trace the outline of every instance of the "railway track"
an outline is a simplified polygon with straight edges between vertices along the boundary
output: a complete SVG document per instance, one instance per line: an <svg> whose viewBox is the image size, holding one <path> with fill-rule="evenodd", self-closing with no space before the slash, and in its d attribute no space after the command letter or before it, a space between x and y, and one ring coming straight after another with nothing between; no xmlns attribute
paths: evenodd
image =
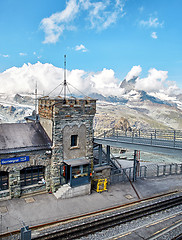
<svg viewBox="0 0 182 240"><path fill-rule="evenodd" d="M59 231L46 234L47 235L39 236L32 239L39 240L43 239L45 240L74 239L88 235L105 229L110 228L123 223L129 222L136 219L168 209L176 206L182 204L182 196L177 196L179 197L174 197L170 199L160 201L154 204L149 204L146 206L139 207L135 209L126 211L121 213L120 212L116 212L108 216L107 215L100 219L96 218L88 222L84 223L85 222L79 223L69 228L64 229Z"/></svg>
<svg viewBox="0 0 182 240"><path fill-rule="evenodd" d="M176 206L182 204L182 193L176 191L169 194L162 194L162 195L133 202L122 205L101 210L95 212L82 215L62 220L44 224L30 227L32 231L32 239L39 240L43 239L46 240L73 239L77 238L109 228L113 227L117 225L135 220L139 218L165 210ZM19 235L19 230L11 232L2 234L1 233L0 238L4 239L10 235Z"/></svg>

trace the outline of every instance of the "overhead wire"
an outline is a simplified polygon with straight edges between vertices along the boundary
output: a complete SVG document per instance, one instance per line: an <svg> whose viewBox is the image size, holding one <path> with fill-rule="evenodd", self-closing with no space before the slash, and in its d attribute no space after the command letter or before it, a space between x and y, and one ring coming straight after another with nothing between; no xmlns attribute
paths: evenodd
<svg viewBox="0 0 182 240"><path fill-rule="evenodd" d="M60 86L65 82L63 82L61 83L52 90L48 95L48 96L53 92Z"/></svg>
<svg viewBox="0 0 182 240"><path fill-rule="evenodd" d="M71 84L68 82L67 82L66 86L68 90L68 92L69 92L71 97L75 98L77 97L74 97L72 91L71 93L69 86L68 88L68 84L70 86L82 95L86 98L90 98ZM62 95L61 94L64 88L64 80L62 83L55 87L52 91L48 93L48 96L53 93L56 89L62 85L63 86L61 90L58 95Z"/></svg>
<svg viewBox="0 0 182 240"><path fill-rule="evenodd" d="M62 95L61 94L63 90L64 86L63 86L61 90L58 95Z"/></svg>
<svg viewBox="0 0 182 240"><path fill-rule="evenodd" d="M67 82L67 86L69 84L71 86L85 97L88 98L88 96L87 96L82 92L76 88L71 84Z"/></svg>

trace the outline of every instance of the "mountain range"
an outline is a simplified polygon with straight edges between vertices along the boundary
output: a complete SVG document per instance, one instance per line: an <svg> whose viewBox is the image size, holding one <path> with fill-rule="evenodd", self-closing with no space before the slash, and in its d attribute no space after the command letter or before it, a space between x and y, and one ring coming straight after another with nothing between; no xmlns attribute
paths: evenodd
<svg viewBox="0 0 182 240"><path fill-rule="evenodd" d="M182 128L182 94L174 95L161 94L153 92L152 93L141 90L136 90L135 85L138 78L135 76L128 80L124 79L117 88L123 89L123 93L122 96L104 96L104 94L94 93L90 94L90 97L97 99L97 110L94 125L95 131L99 133L104 129L106 130L119 125L126 124L127 120L127 126L134 128L162 128L164 129L169 128L181 130ZM25 116L31 115L35 107L35 98L27 94L18 94L10 95L0 94L0 122L23 122Z"/></svg>
<svg viewBox="0 0 182 240"><path fill-rule="evenodd" d="M128 80L125 79L120 83L119 88L123 89L124 94L120 97L116 96L109 96L105 97L100 94L93 94L92 96L98 99L96 119L97 125L96 123L98 129L104 128L107 129L116 126L121 119L126 119L129 121L131 128L159 128L166 129L168 128L182 130L182 94L175 95L175 94L168 95L167 93L160 93L154 92L150 93L142 90L137 90L135 86L137 81L138 77L134 76Z"/></svg>

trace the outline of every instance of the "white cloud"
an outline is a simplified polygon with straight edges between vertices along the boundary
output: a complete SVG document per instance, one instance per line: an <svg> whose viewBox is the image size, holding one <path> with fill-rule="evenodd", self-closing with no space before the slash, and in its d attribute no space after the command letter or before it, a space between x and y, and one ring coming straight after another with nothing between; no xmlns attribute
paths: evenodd
<svg viewBox="0 0 182 240"><path fill-rule="evenodd" d="M123 11L124 5L123 1L117 0L114 3L108 0L101 2L96 2L92 3L88 1L87 2L87 7L89 10L89 16L88 20L89 20L91 24L91 28L94 28L100 31L100 30L107 29L109 26L117 21L117 19L123 17L125 14L124 9Z"/></svg>
<svg viewBox="0 0 182 240"><path fill-rule="evenodd" d="M43 64L38 62L35 64L24 64L21 68L13 67L8 69L0 74L1 92L11 93L34 92L35 84L36 80L38 84L38 90L40 94L44 91L45 95L49 94L53 89L63 82L64 78L64 69L56 67L49 63ZM119 88L119 79L115 78L115 73L112 69L108 69L104 68L101 72L87 72L83 70L78 69L70 70L72 71L67 70L67 77L68 85L69 89L73 95L79 95L79 92L75 88L84 93L85 95L89 95L92 93L97 93L101 94L105 96L123 96L125 89ZM168 75L167 71L156 70L155 68L149 70L147 78L140 78L139 76L142 70L140 66L134 66L131 70L127 75L129 79L131 76L138 76L133 93L131 91L131 95L135 93L135 90L143 90L157 95L154 96L160 96L166 99L165 95L171 96L175 93L180 93L179 89L174 82L167 81ZM62 89L63 89L61 85L53 94L59 96ZM71 85L75 87L76 88L71 87Z"/></svg>
<svg viewBox="0 0 182 240"><path fill-rule="evenodd" d="M166 82L167 88L166 90L165 88L165 93L169 95L180 94L181 94L181 89L177 86L175 81L168 81Z"/></svg>
<svg viewBox="0 0 182 240"><path fill-rule="evenodd" d="M148 70L148 76L145 78L138 78L136 81L136 83L135 88L139 90L143 90L149 92L155 91L159 91L160 89L164 89L164 84L166 80L168 77L168 71L166 71L156 70L155 68Z"/></svg>
<svg viewBox="0 0 182 240"><path fill-rule="evenodd" d="M156 16L155 18L151 17L150 16L149 20L144 21L146 20L141 20L140 23L141 26L152 28L152 27L155 28L162 27L164 23L165 22L159 22L158 18Z"/></svg>
<svg viewBox="0 0 182 240"><path fill-rule="evenodd" d="M21 68L13 67L1 73L0 74L1 91L11 93L30 92L34 92L35 84L36 80L38 84L38 89L39 93L44 91L45 94L48 94L53 89L61 83L63 83L64 75L64 69L56 67L49 63L43 64L38 62L35 64L24 64ZM67 70L67 79L68 83L75 87L73 88L69 85L70 92L78 96L79 92L75 88L77 88L86 95L88 95L94 92L102 94L106 96L109 95L120 96L123 94L124 90L118 87L118 81L113 70L104 68L102 71L94 73L95 72L85 72L84 70L76 69L71 71ZM60 86L54 93L56 95L60 94L61 88Z"/></svg>
<svg viewBox="0 0 182 240"><path fill-rule="evenodd" d="M5 58L8 58L10 56L8 55L1 55Z"/></svg>
<svg viewBox="0 0 182 240"><path fill-rule="evenodd" d="M40 27L45 33L45 39L43 43L56 43L65 30L72 31L76 29L76 26L74 25L74 21L76 17L84 17L80 14L83 12L87 15L87 18L82 21L83 23L86 19L90 24L90 27L94 29L101 30L108 28L109 26L117 21L117 19L122 17L126 14L123 9L124 5L124 1L118 0L113 1L107 0L103 1L77 0L69 0L66 4L66 8L62 11L51 15L50 17L42 19Z"/></svg>
<svg viewBox="0 0 182 240"><path fill-rule="evenodd" d="M116 22L118 15L118 13L117 12L113 12L111 15L110 14L104 23L103 22L103 27L104 29L108 28L111 24Z"/></svg>
<svg viewBox="0 0 182 240"><path fill-rule="evenodd" d="M156 70L158 69L153 68L148 71L148 76L144 78L140 78L139 74L140 75L142 71L142 69L139 64L138 66L133 66L131 70L128 73L125 78L126 80L127 81L133 78L133 77L137 77L134 88L137 90L143 90L150 93L151 95L160 97L161 95L161 99L163 99L163 95L171 96L179 94L182 92L180 88L176 85L176 82L167 80L168 76L168 71ZM166 99L167 101L167 96Z"/></svg>
<svg viewBox="0 0 182 240"><path fill-rule="evenodd" d="M87 52L88 51L86 47L82 44L78 45L76 45L75 50L78 51Z"/></svg>
<svg viewBox="0 0 182 240"><path fill-rule="evenodd" d="M138 77L142 71L142 69L140 65L136 66L133 66L132 68L128 73L125 78L126 80L127 81L133 78L134 77Z"/></svg>
<svg viewBox="0 0 182 240"><path fill-rule="evenodd" d="M22 52L18 54L21 56L26 56L28 54L26 53L22 53Z"/></svg>
<svg viewBox="0 0 182 240"><path fill-rule="evenodd" d="M153 39L157 39L158 37L156 32L152 32L151 36Z"/></svg>
<svg viewBox="0 0 182 240"><path fill-rule="evenodd" d="M69 28L69 23L75 18L77 13L78 13L78 8L79 8L76 0L70 0L66 3L66 7L63 11L53 14L48 18L44 18L41 22L41 28L45 33L45 39L43 43L56 43L58 40L60 36L66 28Z"/></svg>

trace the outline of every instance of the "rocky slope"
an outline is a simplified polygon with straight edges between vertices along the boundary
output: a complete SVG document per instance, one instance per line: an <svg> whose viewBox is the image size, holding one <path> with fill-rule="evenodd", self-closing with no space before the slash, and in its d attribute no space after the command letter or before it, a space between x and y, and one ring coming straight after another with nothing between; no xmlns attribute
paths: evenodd
<svg viewBox="0 0 182 240"><path fill-rule="evenodd" d="M128 120L129 126L127 127L136 128L162 128L166 129L169 128L181 130L182 128L182 94L169 96L167 95L157 95L162 96L161 98L154 96L158 94L152 93L148 93L144 91L136 90L135 85L137 77L133 77L132 79L128 80L124 79L119 86L121 88L124 90L124 94L120 97L113 96L105 97L101 95L94 96L98 99L97 106L97 113L95 119L95 128L97 132L101 132L101 129L108 129L114 127L118 127L118 122L121 121L120 125L121 129L124 128L124 119Z"/></svg>
<svg viewBox="0 0 182 240"><path fill-rule="evenodd" d="M14 95L9 95L9 96L2 94L4 95L0 95L0 122L2 123L7 122L11 123L12 122L24 122L24 117L32 114L32 112L34 109L34 99L28 96L22 96L18 94Z"/></svg>
<svg viewBox="0 0 182 240"><path fill-rule="evenodd" d="M115 127L119 129L142 128L170 128L182 130L182 111L179 106L175 103L166 102L156 98L143 91L137 91L132 89L132 84L130 84L126 91L125 95L120 98L112 96L108 97L105 97L101 95L95 94L95 97L100 100L97 101L97 110L94 123L94 127L96 132L98 133L111 128ZM33 110L35 109L34 104L34 100L32 97L24 95L16 94L17 95L10 96L0 95L0 122L23 122L25 116L31 115Z"/></svg>

